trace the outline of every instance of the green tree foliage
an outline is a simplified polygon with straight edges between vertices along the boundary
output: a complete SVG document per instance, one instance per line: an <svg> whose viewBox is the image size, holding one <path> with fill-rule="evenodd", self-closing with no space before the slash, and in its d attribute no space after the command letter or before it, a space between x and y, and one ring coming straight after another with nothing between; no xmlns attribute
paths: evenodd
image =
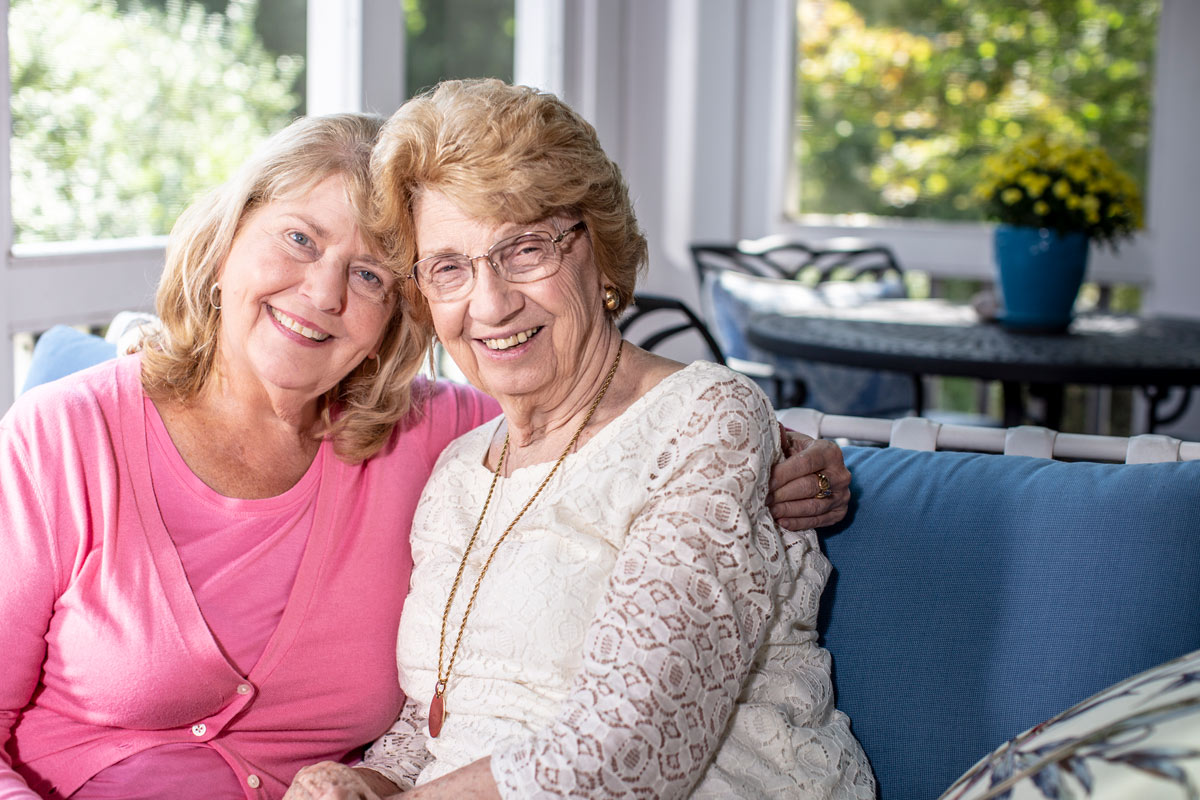
<svg viewBox="0 0 1200 800"><path fill-rule="evenodd" d="M514 52L514 0L404 0L406 30L406 93L411 96L443 79L478 77L494 77L509 81L513 78Z"/></svg>
<svg viewBox="0 0 1200 800"><path fill-rule="evenodd" d="M299 57L270 55L254 31L258 0L231 0L222 14L209 13L198 3L170 0L162 7L102 0L12 0L9 19L13 130L11 149L13 214L17 242L57 241L166 234L179 212L199 193L227 178L259 141L289 122L300 102L291 87L303 64Z"/></svg>
<svg viewBox="0 0 1200 800"><path fill-rule="evenodd" d="M800 35L797 70L797 131L795 145L800 177L793 203L800 211L969 220L983 219L983 210L972 194L984 156L1025 135L1041 133L1103 148L1144 187L1151 102L1153 54L1160 0L802 0L797 4Z"/></svg>

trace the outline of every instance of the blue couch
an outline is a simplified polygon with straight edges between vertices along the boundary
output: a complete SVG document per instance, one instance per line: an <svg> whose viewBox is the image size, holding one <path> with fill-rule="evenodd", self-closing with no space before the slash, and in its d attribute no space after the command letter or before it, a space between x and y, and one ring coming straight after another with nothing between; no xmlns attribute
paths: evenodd
<svg viewBox="0 0 1200 800"><path fill-rule="evenodd" d="M937 797L954 779L1005 741L1117 681L1200 647L1200 461L1147 464L1068 463L1022 456L847 447L844 455L853 475L854 500L846 521L821 536L835 571L823 597L820 630L832 657L838 707L847 712L873 766L882 800L926 800Z"/></svg>

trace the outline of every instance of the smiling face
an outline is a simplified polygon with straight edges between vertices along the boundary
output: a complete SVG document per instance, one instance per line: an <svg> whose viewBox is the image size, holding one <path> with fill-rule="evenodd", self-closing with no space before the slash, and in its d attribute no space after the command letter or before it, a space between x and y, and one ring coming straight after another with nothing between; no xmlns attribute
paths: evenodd
<svg viewBox="0 0 1200 800"><path fill-rule="evenodd" d="M221 315L218 354L219 372L231 382L255 380L270 393L285 392L305 402L313 401L341 380L366 357L376 352L395 305L395 278L366 246L340 176L334 175L295 197L277 199L252 211L243 220L219 275Z"/></svg>
<svg viewBox="0 0 1200 800"><path fill-rule="evenodd" d="M581 231L567 235L557 249L563 263L556 274L536 282L516 284L505 281L482 259L475 262L475 284L461 300L429 303L438 339L471 383L496 398L506 409L514 401L550 408L567 396L592 360L605 357L604 339L613 332L603 310L601 274L595 265L587 233ZM418 197L414 215L419 259L446 253L476 255L486 253L496 241L531 230L562 231L578 222L579 218L557 217L531 224L493 223L468 216L442 193L427 190Z"/></svg>

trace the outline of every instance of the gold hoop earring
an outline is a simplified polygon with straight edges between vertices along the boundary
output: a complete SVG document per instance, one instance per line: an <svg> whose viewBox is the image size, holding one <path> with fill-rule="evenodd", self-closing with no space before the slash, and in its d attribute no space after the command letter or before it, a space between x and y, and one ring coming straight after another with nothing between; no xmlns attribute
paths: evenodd
<svg viewBox="0 0 1200 800"><path fill-rule="evenodd" d="M215 282L210 288L209 297L210 304L212 308L219 311L223 307L216 301L216 293L220 291L220 287L219 282Z"/></svg>
<svg viewBox="0 0 1200 800"><path fill-rule="evenodd" d="M606 310L614 313L620 304L620 296L615 287L609 286L604 288L604 296L603 303Z"/></svg>

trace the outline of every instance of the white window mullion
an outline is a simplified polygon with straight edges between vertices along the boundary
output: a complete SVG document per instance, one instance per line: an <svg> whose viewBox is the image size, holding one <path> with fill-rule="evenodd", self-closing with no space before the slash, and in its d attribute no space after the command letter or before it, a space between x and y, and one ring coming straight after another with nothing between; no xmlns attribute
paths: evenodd
<svg viewBox="0 0 1200 800"><path fill-rule="evenodd" d="M515 0L514 71L515 84L532 86L562 97L565 89L564 58L565 48L566 0Z"/></svg>
<svg viewBox="0 0 1200 800"><path fill-rule="evenodd" d="M11 105L7 100L11 95L11 84L9 66L8 23L9 0L0 0L0 31L3 35L0 45L0 89L6 99L0 112L0 136L4 137L0 145L0 250L3 254L3 261L0 265L0 415L7 409L15 395L14 334L18 331L12 324L12 314L16 307L12 281L12 251L13 230L11 208L11 178L9 141L11 137Z"/></svg>
<svg viewBox="0 0 1200 800"><path fill-rule="evenodd" d="M404 98L404 50L405 34L403 8L398 0L307 0L307 106L310 114L318 114L365 110L387 115L399 107Z"/></svg>

